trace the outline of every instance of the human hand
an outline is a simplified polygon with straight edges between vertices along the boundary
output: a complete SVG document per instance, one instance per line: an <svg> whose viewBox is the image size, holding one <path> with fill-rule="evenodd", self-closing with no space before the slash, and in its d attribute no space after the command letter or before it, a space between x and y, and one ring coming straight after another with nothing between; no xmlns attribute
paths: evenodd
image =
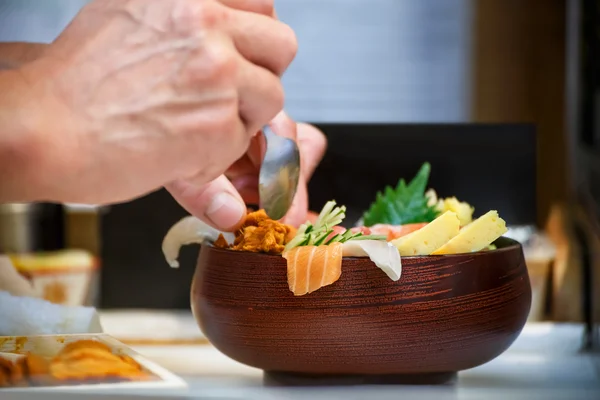
<svg viewBox="0 0 600 400"><path fill-rule="evenodd" d="M6 42L4 43L0 43L0 70L5 69L12 69L20 67L24 64L35 60L41 57L47 46L48 45L40 43L18 42Z"/></svg>
<svg viewBox="0 0 600 400"><path fill-rule="evenodd" d="M41 58L21 68L21 74L29 84L28 98L36 107L28 124L32 132L38 132L34 146L28 149L37 160L35 179L31 184L40 188L45 200L102 204L127 201L165 186L176 193L178 182L191 181L199 185L214 181L248 150L252 137L283 108L283 92L280 77L295 56L296 40L291 29L274 18L272 0L104 0L97 0L86 6L55 42L48 46ZM243 205L242 199L234 194L240 209ZM219 228L226 229L233 227L215 223ZM208 202L208 210L216 208Z"/></svg>
<svg viewBox="0 0 600 400"><path fill-rule="evenodd" d="M235 197L239 194L246 204L259 204L259 197L258 186L260 167L266 148L263 134L254 137L245 155L237 161L226 171L225 176L209 185L198 185L191 181L179 182L177 187L170 186L170 191L182 206L193 215L202 215L206 209L206 200L218 192L227 192L230 196ZM323 157L327 144L325 136L316 128L307 124L298 124L290 118L285 112L282 112L269 124L276 134L293 139L297 142L300 154L301 170L297 192L290 209L283 219L284 222L297 227L308 219L308 198L307 185L316 168ZM237 212L224 207L221 218L238 222L240 217Z"/></svg>

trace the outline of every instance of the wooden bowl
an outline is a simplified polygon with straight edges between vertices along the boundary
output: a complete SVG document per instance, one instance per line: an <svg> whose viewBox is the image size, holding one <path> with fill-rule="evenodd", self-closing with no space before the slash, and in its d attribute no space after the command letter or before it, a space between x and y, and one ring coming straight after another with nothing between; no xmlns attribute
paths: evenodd
<svg viewBox="0 0 600 400"><path fill-rule="evenodd" d="M266 382L278 384L413 383L447 383L455 378L457 372L484 364L504 352L519 335L527 319L531 302L531 288L521 244L510 239L500 238L496 243L498 250L459 255L403 257L402 277L397 283L391 280L367 258L343 258L341 278L335 283L305 296L295 297L288 288L286 262L283 257L218 249L202 245L192 286L192 309L199 325L212 344L224 354L241 363L264 370Z"/></svg>

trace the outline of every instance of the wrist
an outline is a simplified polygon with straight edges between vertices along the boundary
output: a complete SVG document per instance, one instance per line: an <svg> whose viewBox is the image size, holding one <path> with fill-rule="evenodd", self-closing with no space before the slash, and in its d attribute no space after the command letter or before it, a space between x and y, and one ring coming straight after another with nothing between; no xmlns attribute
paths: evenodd
<svg viewBox="0 0 600 400"><path fill-rule="evenodd" d="M53 136L52 124L48 124L48 116L58 121L62 118L46 106L43 91L36 90L35 86L25 78L20 69L0 71L0 141L0 202L22 202L53 201L55 196L52 189L55 179L53 161L55 152L53 146L49 141L49 136Z"/></svg>
<svg viewBox="0 0 600 400"><path fill-rule="evenodd" d="M21 67L22 65L36 60L42 56L48 45L39 43L11 42L9 43L0 43L0 70L5 69L12 69Z"/></svg>

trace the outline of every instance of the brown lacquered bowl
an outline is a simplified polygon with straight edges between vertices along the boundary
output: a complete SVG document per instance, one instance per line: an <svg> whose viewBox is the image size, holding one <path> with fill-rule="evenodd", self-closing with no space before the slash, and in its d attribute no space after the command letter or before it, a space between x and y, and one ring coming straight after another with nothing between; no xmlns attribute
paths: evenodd
<svg viewBox="0 0 600 400"><path fill-rule="evenodd" d="M496 242L497 250L462 255L403 257L402 277L397 283L391 280L367 258L344 258L340 281L304 296L296 297L288 290L285 259L279 256L231 251L202 245L192 287L192 309L201 328L212 344L224 354L241 363L264 370L266 382L279 384L416 383L447 383L455 378L457 372L484 364L504 352L519 335L527 319L531 301L531 289L521 244L510 239L501 238Z"/></svg>

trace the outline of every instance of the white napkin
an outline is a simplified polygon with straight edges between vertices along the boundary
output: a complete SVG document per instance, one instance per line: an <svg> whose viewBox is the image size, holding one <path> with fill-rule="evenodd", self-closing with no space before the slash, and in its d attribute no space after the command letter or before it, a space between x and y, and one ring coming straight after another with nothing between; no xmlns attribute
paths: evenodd
<svg viewBox="0 0 600 400"><path fill-rule="evenodd" d="M0 256L0 336L24 336L99 333L103 332L98 313L93 307L71 307L54 304L42 299L33 297L33 290L29 282L17 272L9 258L4 256Z"/></svg>

